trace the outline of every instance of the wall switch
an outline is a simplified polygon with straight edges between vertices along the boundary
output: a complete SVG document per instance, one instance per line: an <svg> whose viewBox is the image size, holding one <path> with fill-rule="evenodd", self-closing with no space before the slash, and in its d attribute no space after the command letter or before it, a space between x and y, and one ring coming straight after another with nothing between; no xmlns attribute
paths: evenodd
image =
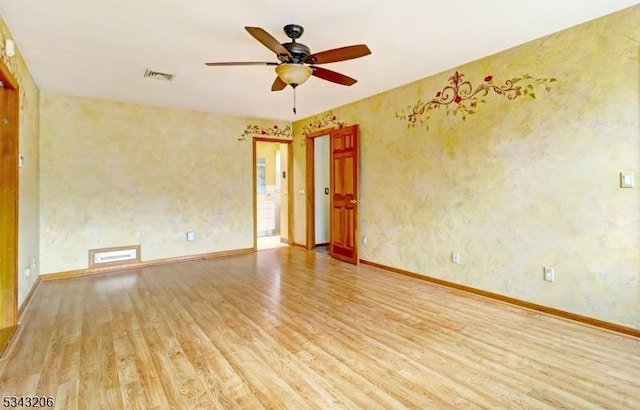
<svg viewBox="0 0 640 410"><path fill-rule="evenodd" d="M549 267L544 267L544 275L543 277L545 281L555 282L554 281L554 269Z"/></svg>
<svg viewBox="0 0 640 410"><path fill-rule="evenodd" d="M460 253L455 251L451 253L451 259L452 263L457 264L461 263L460 262Z"/></svg>
<svg viewBox="0 0 640 410"><path fill-rule="evenodd" d="M25 156L23 154L19 154L18 161L18 163L19 167L23 167L25 163Z"/></svg>
<svg viewBox="0 0 640 410"><path fill-rule="evenodd" d="M187 241L195 241L196 237L196 233L193 231L189 231L186 233L186 237Z"/></svg>
<svg viewBox="0 0 640 410"><path fill-rule="evenodd" d="M362 242L365 246L368 242L368 239L366 235L364 237L363 235Z"/></svg>
<svg viewBox="0 0 640 410"><path fill-rule="evenodd" d="M634 174L631 172L621 172L620 175L620 186L623 188L633 188L634 186Z"/></svg>
<svg viewBox="0 0 640 410"><path fill-rule="evenodd" d="M30 275L30 267L26 267L24 270L24 275L25 277L29 277Z"/></svg>

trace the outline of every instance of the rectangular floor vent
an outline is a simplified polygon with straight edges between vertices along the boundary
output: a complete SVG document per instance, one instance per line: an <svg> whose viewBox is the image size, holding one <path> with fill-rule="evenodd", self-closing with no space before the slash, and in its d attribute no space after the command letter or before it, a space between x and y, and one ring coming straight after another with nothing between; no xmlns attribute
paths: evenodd
<svg viewBox="0 0 640 410"><path fill-rule="evenodd" d="M140 245L130 245L130 246L96 249L89 250L89 268L122 264L126 264L138 262L141 262L140 251Z"/></svg>

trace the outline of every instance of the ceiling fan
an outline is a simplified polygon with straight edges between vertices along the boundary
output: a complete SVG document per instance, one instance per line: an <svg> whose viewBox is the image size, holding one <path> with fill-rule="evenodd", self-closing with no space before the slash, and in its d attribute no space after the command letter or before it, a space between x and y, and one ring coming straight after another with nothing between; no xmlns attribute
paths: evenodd
<svg viewBox="0 0 640 410"><path fill-rule="evenodd" d="M355 84L357 80L337 72L323 68L316 65L344 61L369 55L371 52L367 46L363 44L355 45L332 49L312 54L308 46L295 41L302 35L304 30L302 26L294 24L290 24L283 27L285 34L290 38L291 42L281 43L263 29L258 27L244 27L252 36L276 54L279 62L214 62L206 63L207 66L231 66L260 65L275 66L277 76L271 87L271 91L281 91L289 85L294 89L312 76L335 83L348 86Z"/></svg>

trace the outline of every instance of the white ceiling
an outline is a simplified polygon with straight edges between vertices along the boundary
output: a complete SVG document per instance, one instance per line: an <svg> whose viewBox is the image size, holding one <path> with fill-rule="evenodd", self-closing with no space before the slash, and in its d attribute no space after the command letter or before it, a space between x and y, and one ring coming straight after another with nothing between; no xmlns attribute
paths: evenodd
<svg viewBox="0 0 640 410"><path fill-rule="evenodd" d="M108 0L0 0L0 10L41 91L206 111L230 115L287 120L309 116L410 82L639 3L633 0L437 0L403 0L387 1L357 0L325 1L285 0ZM292 88L277 92L269 91L275 76L273 66L207 67L203 63L213 61L277 61L274 54L247 33L243 26L260 26L282 42L288 41L281 28L288 23L300 24L306 29L300 41L310 47L312 52L365 42L373 53L363 58L323 66L358 79L358 84L347 87L312 78L297 89L298 116L292 116ZM142 78L146 69L177 74L172 83Z"/></svg>

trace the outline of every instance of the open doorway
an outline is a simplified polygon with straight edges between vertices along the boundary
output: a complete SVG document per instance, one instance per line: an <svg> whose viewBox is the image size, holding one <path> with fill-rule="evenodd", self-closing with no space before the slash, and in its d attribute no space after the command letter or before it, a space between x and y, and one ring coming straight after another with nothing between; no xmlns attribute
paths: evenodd
<svg viewBox="0 0 640 410"><path fill-rule="evenodd" d="M331 157L330 146L330 138L332 129L325 129L307 135L306 146L307 173L306 177L307 193L307 248L321 253L330 254L331 231L330 217L331 208L330 161Z"/></svg>
<svg viewBox="0 0 640 410"><path fill-rule="evenodd" d="M329 134L317 137L313 139L314 151L314 165L313 170L314 188L313 192L314 210L314 241L312 247L314 251L327 254L329 253L330 236L330 176L329 163L330 157L329 138Z"/></svg>
<svg viewBox="0 0 640 410"><path fill-rule="evenodd" d="M254 168L255 228L255 249L260 250L289 246L292 237L291 222L291 214L292 210L291 197L291 142L276 140L255 138L254 143Z"/></svg>

